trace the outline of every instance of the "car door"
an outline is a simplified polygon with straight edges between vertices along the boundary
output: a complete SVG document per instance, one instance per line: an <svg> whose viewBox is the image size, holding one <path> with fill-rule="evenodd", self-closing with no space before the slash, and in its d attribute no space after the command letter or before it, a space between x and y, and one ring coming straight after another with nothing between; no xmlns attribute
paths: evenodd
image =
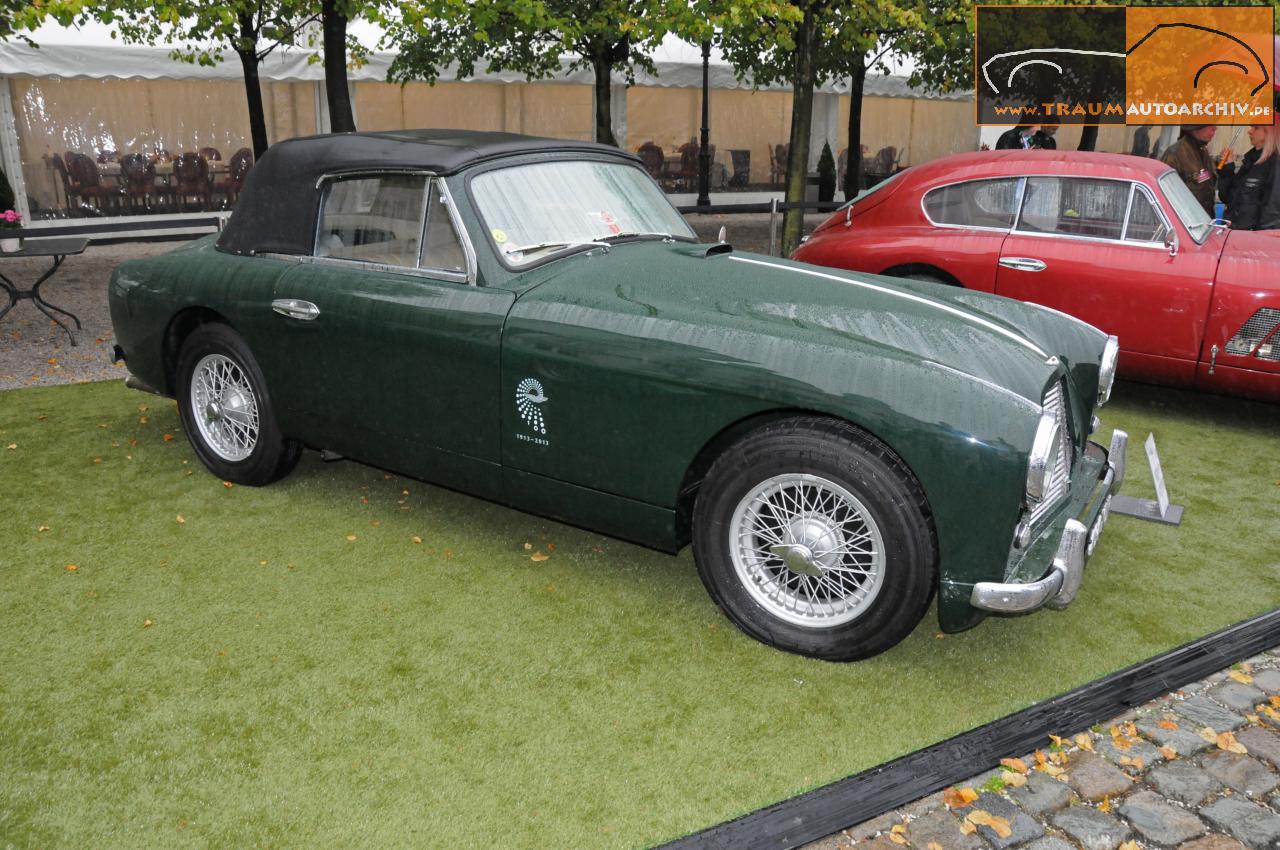
<svg viewBox="0 0 1280 850"><path fill-rule="evenodd" d="M499 479L498 386L501 328L515 296L509 292L475 285L474 260L444 183L423 174L384 173L349 176L331 180L322 195L315 254L284 273L274 288L275 355L292 379L276 390L281 405L288 408L311 444L448 484L463 484L484 494Z"/></svg>
<svg viewBox="0 0 1280 850"><path fill-rule="evenodd" d="M1093 178L1044 176L1028 177L1016 223L1002 246L997 274L997 294L1045 305L1076 317L1118 337L1121 350L1120 373L1131 377L1185 385L1192 384L1213 286L1217 258L1187 237L1180 240L1180 249L1173 253L1164 245L1174 226L1149 186L1131 181Z"/></svg>
<svg viewBox="0 0 1280 850"><path fill-rule="evenodd" d="M924 194L922 208L932 228L917 242L904 252L893 262L900 265L904 256L910 256L909 265L935 265L949 273L966 288L990 292L996 287L996 262L1002 245L1015 219L1021 188L1021 178L1004 178L975 180L937 187Z"/></svg>

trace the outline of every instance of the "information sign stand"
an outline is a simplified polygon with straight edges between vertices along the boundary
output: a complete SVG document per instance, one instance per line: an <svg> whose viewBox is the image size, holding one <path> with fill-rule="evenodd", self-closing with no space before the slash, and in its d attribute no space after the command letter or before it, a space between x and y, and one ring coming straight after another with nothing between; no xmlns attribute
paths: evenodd
<svg viewBox="0 0 1280 850"><path fill-rule="evenodd" d="M1184 510L1182 505L1171 505L1155 443L1154 434L1150 434L1144 444L1156 491L1157 500L1140 499L1127 496L1117 495L1112 498L1110 510L1114 514L1120 514L1150 521L1179 526Z"/></svg>

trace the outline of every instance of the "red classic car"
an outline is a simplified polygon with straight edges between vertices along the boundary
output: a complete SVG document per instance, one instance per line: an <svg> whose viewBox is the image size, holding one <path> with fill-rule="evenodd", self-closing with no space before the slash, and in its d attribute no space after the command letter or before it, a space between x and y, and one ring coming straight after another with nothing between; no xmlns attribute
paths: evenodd
<svg viewBox="0 0 1280 850"><path fill-rule="evenodd" d="M1121 377L1280 402L1280 232L1237 231L1209 218L1174 171L1158 161L1133 156L1070 151L1010 150L955 155L904 170L832 215L793 254L794 259L827 266L938 282L1018 298L1073 315L1119 338Z"/></svg>

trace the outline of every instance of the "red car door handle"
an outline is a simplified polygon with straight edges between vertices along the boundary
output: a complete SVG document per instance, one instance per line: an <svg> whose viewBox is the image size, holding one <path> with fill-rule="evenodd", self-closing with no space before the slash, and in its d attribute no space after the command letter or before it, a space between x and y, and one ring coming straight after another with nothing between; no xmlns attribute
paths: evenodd
<svg viewBox="0 0 1280 850"><path fill-rule="evenodd" d="M1000 266L1016 270L1036 272L1042 271L1047 267L1044 261L1032 258L1018 257L1003 257L998 260Z"/></svg>

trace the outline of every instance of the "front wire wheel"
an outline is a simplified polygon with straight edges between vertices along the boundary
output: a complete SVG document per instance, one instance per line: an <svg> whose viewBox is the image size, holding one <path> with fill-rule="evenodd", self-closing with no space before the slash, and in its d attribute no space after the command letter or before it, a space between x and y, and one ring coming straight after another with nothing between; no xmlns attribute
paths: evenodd
<svg viewBox="0 0 1280 850"><path fill-rule="evenodd" d="M239 462L249 457L257 444L259 433L259 416L257 400L247 376L238 363L222 354L208 354L195 364L190 382L190 393L187 400L193 412L200 435L211 451L226 461Z"/></svg>
<svg viewBox="0 0 1280 850"><path fill-rule="evenodd" d="M767 644L791 652L834 661L858 660L885 651L906 637L923 616L937 584L937 549L931 514L921 488L909 469L889 448L865 432L839 420L797 417L775 422L745 436L716 459L700 488L694 510L693 547L700 576L716 604L747 634Z"/></svg>

